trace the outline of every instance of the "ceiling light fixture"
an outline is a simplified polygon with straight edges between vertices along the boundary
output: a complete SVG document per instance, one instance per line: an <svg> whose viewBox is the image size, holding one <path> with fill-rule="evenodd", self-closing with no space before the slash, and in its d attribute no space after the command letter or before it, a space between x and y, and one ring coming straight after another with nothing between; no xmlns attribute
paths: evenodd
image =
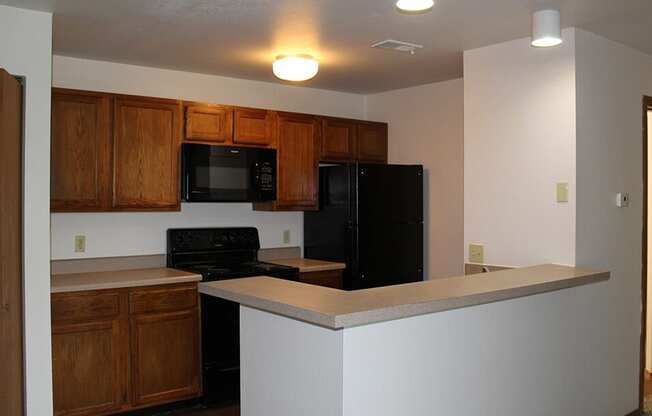
<svg viewBox="0 0 652 416"><path fill-rule="evenodd" d="M559 10L549 9L537 11L533 14L532 27L532 40L531 45L534 47L545 48L560 45L563 41L561 34L561 15Z"/></svg>
<svg viewBox="0 0 652 416"><path fill-rule="evenodd" d="M283 80L298 82L299 81L305 81L311 79L318 73L319 67L318 61L310 55L278 55L273 65L273 72L275 76Z"/></svg>
<svg viewBox="0 0 652 416"><path fill-rule="evenodd" d="M396 3L396 7L402 12L413 14L424 13L430 11L434 6L434 0L398 0Z"/></svg>

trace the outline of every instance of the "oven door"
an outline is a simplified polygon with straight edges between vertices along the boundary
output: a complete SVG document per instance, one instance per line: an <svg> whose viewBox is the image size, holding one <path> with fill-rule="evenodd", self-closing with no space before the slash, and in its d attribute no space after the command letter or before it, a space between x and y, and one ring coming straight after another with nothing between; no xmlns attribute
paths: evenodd
<svg viewBox="0 0 652 416"><path fill-rule="evenodd" d="M276 151L271 149L244 148L184 143L182 147L182 199L187 202L247 202L270 201L276 199Z"/></svg>

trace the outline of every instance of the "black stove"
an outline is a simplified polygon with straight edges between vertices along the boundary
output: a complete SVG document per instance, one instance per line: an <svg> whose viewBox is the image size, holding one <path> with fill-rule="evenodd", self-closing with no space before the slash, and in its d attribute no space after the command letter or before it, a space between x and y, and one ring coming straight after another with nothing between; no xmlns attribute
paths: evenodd
<svg viewBox="0 0 652 416"><path fill-rule="evenodd" d="M204 281L211 281L264 275L295 280L298 276L299 270L295 268L258 261L258 251L260 247L258 229L251 227L233 227L229 228L200 228L170 229L167 233L167 266L202 274Z"/></svg>
<svg viewBox="0 0 652 416"><path fill-rule="evenodd" d="M205 282L263 275L292 280L298 280L299 270L295 268L258 261L258 252L260 245L258 229L250 227L234 227L230 228L200 228L168 229L167 234L167 266L200 274ZM201 294L202 358L203 395L205 404L227 403L239 401L239 308L238 304L222 299Z"/></svg>

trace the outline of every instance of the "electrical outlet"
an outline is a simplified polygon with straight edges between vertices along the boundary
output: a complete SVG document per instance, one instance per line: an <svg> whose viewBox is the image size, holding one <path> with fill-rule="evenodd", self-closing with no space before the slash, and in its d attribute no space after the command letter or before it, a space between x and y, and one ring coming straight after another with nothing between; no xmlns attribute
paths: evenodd
<svg viewBox="0 0 652 416"><path fill-rule="evenodd" d="M284 230L283 233L282 237L283 241L283 244L290 244L291 238L291 234L290 230Z"/></svg>
<svg viewBox="0 0 652 416"><path fill-rule="evenodd" d="M84 235L76 235L74 241L74 251L77 253L84 253L86 250L86 236Z"/></svg>
<svg viewBox="0 0 652 416"><path fill-rule="evenodd" d="M484 245L480 244L472 243L470 244L469 245L469 261L472 263L477 263L481 264L484 263Z"/></svg>

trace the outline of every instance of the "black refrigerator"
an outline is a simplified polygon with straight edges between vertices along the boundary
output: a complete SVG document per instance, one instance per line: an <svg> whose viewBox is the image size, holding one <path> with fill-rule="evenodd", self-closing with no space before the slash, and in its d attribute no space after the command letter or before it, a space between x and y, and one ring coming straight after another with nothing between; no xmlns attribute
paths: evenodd
<svg viewBox="0 0 652 416"><path fill-rule="evenodd" d="M304 213L304 254L306 258L343 262L347 265L344 275L344 289L351 290L378 287L419 281L423 280L423 166L415 165L348 164L320 167L320 204L319 211Z"/></svg>

